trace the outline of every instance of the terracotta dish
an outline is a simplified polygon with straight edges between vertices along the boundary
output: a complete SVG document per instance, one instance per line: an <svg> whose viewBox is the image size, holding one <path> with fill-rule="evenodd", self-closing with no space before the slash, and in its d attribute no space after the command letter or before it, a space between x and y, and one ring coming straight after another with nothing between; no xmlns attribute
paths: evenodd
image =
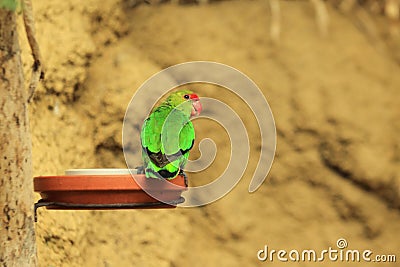
<svg viewBox="0 0 400 267"><path fill-rule="evenodd" d="M40 176L34 178L34 191L40 193L42 198L35 206L35 208L42 206L54 209L99 209L122 208L174 208L176 204L180 203L184 200L181 196L182 192L186 189L184 179L181 175L168 182L156 179L149 179L141 174L135 174L135 179L129 174L112 174L102 175L97 174L93 175L74 175L52 176ZM147 194L138 184L138 183L152 195ZM179 185L179 187L174 186Z"/></svg>

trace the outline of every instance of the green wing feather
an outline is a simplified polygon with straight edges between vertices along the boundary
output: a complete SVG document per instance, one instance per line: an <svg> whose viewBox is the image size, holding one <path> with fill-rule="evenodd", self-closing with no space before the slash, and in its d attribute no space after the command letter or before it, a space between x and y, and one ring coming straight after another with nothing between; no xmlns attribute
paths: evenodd
<svg viewBox="0 0 400 267"><path fill-rule="evenodd" d="M185 167L189 156L189 152L193 145L195 137L195 133L193 125L189 118L181 111L175 109L167 105L161 105L153 111L145 122L142 128L141 137L143 151L142 156L144 164L146 176L155 178L159 175L165 178L171 179L176 177L181 169Z"/></svg>

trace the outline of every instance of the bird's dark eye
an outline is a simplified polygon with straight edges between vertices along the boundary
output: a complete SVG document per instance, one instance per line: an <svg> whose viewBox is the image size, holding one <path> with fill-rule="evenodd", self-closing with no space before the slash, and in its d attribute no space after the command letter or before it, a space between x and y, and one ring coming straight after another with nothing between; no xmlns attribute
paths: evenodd
<svg viewBox="0 0 400 267"><path fill-rule="evenodd" d="M185 100L186 99L189 99L189 95L185 94L187 95L184 95Z"/></svg>

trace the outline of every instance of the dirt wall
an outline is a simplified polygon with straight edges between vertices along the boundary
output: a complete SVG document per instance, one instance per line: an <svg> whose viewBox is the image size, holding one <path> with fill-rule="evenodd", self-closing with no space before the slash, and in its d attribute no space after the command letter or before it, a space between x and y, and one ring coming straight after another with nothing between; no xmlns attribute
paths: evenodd
<svg viewBox="0 0 400 267"><path fill-rule="evenodd" d="M330 246L334 247L337 239L346 238L351 248L370 249L377 253L393 254L398 252L400 245L397 237L400 232L400 152L397 134L400 130L399 117L400 86L399 66L388 53L376 47L349 17L332 8L327 8L331 18L329 33L324 39L319 33L312 5L306 1L281 1L282 19L282 32L279 44L273 44L269 35L271 20L267 1L233 1L199 5L181 5L171 4L135 6L132 1L84 1L33 1L38 35L47 72L46 80L40 87L30 108L33 150L34 175L62 174L68 168L125 167L121 146L121 126L126 107L136 89L149 77L165 67L192 60L210 60L230 65L242 71L256 82L269 102L276 121L278 143L276 157L268 179L255 194L246 193L256 163L258 142L251 142L252 157L241 183L228 195L207 207L188 209L132 211L39 211L36 227L40 266L254 266L266 264L257 260L256 252L266 245L276 249L325 249ZM226 166L226 149L219 147L220 159L214 162L211 170L191 176L191 183L201 183L203 178L221 172ZM218 88L208 89L198 88L202 95L229 100L228 93ZM215 126L196 124L197 136L208 137ZM256 139L259 135L252 119L248 118L249 136ZM213 133L217 146L225 143L226 135ZM27 45L23 44L26 71L30 65ZM278 266L288 264L275 261L268 265ZM238 108L241 104L231 100L231 105ZM323 267L338 263L324 262Z"/></svg>

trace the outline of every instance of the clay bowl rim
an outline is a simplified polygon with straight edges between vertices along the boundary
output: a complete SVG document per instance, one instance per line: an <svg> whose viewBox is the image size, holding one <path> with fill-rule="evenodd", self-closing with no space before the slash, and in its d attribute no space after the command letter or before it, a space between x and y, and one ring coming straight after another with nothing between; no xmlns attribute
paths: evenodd
<svg viewBox="0 0 400 267"><path fill-rule="evenodd" d="M185 184L183 176L179 176L174 179L170 180L166 183L160 180L151 178L147 178L142 174L137 174L133 175L129 174L123 174L117 175L66 175L44 176L40 176L34 177L34 192L59 191L97 191L142 190L149 190L166 191L170 190L177 191L182 191L186 190ZM138 180L143 187L143 188L135 181Z"/></svg>

